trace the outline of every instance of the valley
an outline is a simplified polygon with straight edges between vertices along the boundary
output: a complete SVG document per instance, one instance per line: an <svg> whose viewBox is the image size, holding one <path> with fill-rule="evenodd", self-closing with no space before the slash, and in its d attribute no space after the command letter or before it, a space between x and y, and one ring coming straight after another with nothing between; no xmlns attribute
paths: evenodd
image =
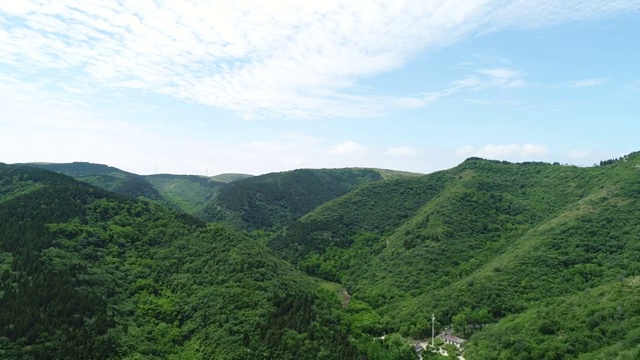
<svg viewBox="0 0 640 360"><path fill-rule="evenodd" d="M516 163L470 158L454 168L425 175L373 169L306 169L255 176L137 175L103 165L87 163L0 165L0 307L0 355L4 358L35 359L54 354L59 358L382 359L418 359L411 341L432 338L432 313L436 334L446 329L465 340L464 359L632 359L640 355L638 279L640 272L640 153L633 153L589 168L536 162ZM422 359L447 358L424 350Z"/></svg>

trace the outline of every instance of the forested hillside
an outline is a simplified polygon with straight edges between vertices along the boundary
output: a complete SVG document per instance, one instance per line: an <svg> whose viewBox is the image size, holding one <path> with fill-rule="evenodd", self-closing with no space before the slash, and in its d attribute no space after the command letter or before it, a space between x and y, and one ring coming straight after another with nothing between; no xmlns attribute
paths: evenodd
<svg viewBox="0 0 640 360"><path fill-rule="evenodd" d="M40 163L18 164L21 165L32 166L61 173L72 177L76 179L106 190L135 198L141 197L152 200L161 200L162 197L157 190L145 180L143 176L127 172L111 166L82 162L54 164L56 163Z"/></svg>
<svg viewBox="0 0 640 360"><path fill-rule="evenodd" d="M221 221L237 228L249 230L260 229L278 229L291 223L323 203L343 195L367 183L382 180L379 171L366 169L323 169L319 170L305 169L291 171L262 175L232 182L220 190L219 195L207 207L204 211L204 219L211 221Z"/></svg>
<svg viewBox="0 0 640 360"><path fill-rule="evenodd" d="M145 176L131 173L107 165L79 162L61 164L43 163L34 163L24 164L64 174L106 190L135 198L143 198L160 202L170 207L192 215L200 213L204 208L217 194L220 187L226 184L222 181L216 181L210 178L194 175L181 175L161 174ZM222 180L228 179L243 178L243 175L237 174L227 177L223 173Z"/></svg>
<svg viewBox="0 0 640 360"><path fill-rule="evenodd" d="M123 197L76 181L66 176L39 169L0 165L0 310L0 358L7 359L153 359L249 359L353 359L369 353L375 358L402 358L393 354L411 355L409 347L402 343L374 341L352 330L351 315L342 309L338 298L257 243L238 233L220 226L207 226L199 220L151 202Z"/></svg>
<svg viewBox="0 0 640 360"><path fill-rule="evenodd" d="M136 198L143 198L156 201L209 222L218 222L239 230L278 230L294 221L323 203L343 195L367 183L387 179L411 177L419 176L419 174L389 170L375 169L305 169L254 176L239 174L224 174L208 177L193 175L182 175L162 174L142 176L104 165L80 162L63 164L39 163L23 164L58 172L109 191Z"/></svg>
<svg viewBox="0 0 640 360"><path fill-rule="evenodd" d="M227 183L215 181L210 178L194 175L181 175L160 174L156 175L148 175L144 177L159 193L165 203L188 214L196 216L201 213L204 209L218 194L220 190Z"/></svg>
<svg viewBox="0 0 640 360"><path fill-rule="evenodd" d="M611 306L637 300L637 287L630 287L624 279L640 275L640 156L636 153L591 168L535 163L516 164L472 158L453 169L417 178L407 178L370 184L323 205L289 226L268 243L272 249L307 273L344 284L356 301L368 304L376 314L368 330L372 334L398 332L415 338L428 337L431 331L430 314L435 312L439 328L451 324L460 336L471 337L468 359L521 358L522 353L545 354L545 358L593 357L615 351L634 351L637 314L635 307L625 307L611 314ZM580 299L593 299L597 289L620 289L606 304L593 303L592 310L575 311L573 318L562 314L564 303ZM555 332L534 338L521 324L538 312L543 312L553 319ZM579 328L598 312L599 338L557 346L561 342L597 327ZM518 352L512 348L519 343L526 344ZM496 333L502 336L499 340L489 340ZM507 326L517 314L519 321Z"/></svg>
<svg viewBox="0 0 640 360"><path fill-rule="evenodd" d="M437 331L451 326L457 335L470 339L465 348L466 359L636 359L639 355L640 289L640 152L587 168L543 163L512 163L471 158L452 169L423 176L390 171L362 169L301 170L257 176L224 183L201 177L160 175L143 178L160 196L159 202L116 195L48 171L4 165L0 167L0 307L7 310L0 313L0 358L41 358L48 353L63 358L256 358L415 359L405 339L425 339L431 336L431 313L435 313ZM164 207L162 203L244 231L239 233ZM111 177L113 167L86 169L101 172ZM71 174L79 178L89 176L81 171ZM384 341L373 339L386 334Z"/></svg>
<svg viewBox="0 0 640 360"><path fill-rule="evenodd" d="M629 279L618 279L596 288L549 300L520 314L508 316L502 321L477 334L467 350L467 356L472 359L497 359L502 358L531 360L550 358L611 359L640 359L640 277L636 276Z"/></svg>

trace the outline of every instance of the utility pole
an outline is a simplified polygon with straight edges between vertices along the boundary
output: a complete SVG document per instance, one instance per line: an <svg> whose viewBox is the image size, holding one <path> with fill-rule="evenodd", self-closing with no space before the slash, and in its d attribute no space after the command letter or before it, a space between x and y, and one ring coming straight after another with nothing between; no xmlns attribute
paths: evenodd
<svg viewBox="0 0 640 360"><path fill-rule="evenodd" d="M435 347L434 339L435 335L434 328L435 317L433 313L432 314L432 341L431 346L434 347Z"/></svg>

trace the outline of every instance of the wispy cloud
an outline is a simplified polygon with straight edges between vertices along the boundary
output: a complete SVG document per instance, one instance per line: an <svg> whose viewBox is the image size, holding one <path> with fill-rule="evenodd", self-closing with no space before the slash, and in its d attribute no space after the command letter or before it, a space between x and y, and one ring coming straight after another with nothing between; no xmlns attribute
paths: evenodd
<svg viewBox="0 0 640 360"><path fill-rule="evenodd" d="M0 76L0 132L0 161L9 163L39 161L58 162L87 161L108 164L138 173L154 173L157 164L160 172L199 174L229 172L237 172L257 174L306 167L343 167L380 165L381 152L370 151L364 145L349 141L332 145L328 140L300 132L285 132L273 134L248 134L237 140L227 139L223 136L200 137L195 139L175 125L158 126L132 122L124 122L108 116L100 116L76 101L71 101L63 94L49 92L42 87L27 86L8 76ZM417 170L420 164L400 164L393 162L389 167ZM334 156L327 156L327 151L332 152Z"/></svg>
<svg viewBox="0 0 640 360"><path fill-rule="evenodd" d="M522 77L521 72L510 68L493 68L489 69L480 69L473 72L469 75L459 80L451 82L448 86L440 90L412 95L403 97L392 98L388 97L384 98L377 98L375 102L378 108L392 107L401 108L416 108L423 107L449 96L457 94L466 91L476 91L490 89L495 89L516 88L528 86L527 82Z"/></svg>
<svg viewBox="0 0 640 360"><path fill-rule="evenodd" d="M384 153L384 155L394 157L414 157L422 153L422 150L418 148L414 148L409 146L401 146L399 147L389 147Z"/></svg>
<svg viewBox="0 0 640 360"><path fill-rule="evenodd" d="M569 87L578 88L594 87L603 85L608 83L609 79L605 77L602 77L598 78L593 78L577 80L569 82L568 85Z"/></svg>
<svg viewBox="0 0 640 360"><path fill-rule="evenodd" d="M525 81L522 78L522 74L518 71L513 69L507 68L492 68L490 69L483 69L476 71L480 74L484 75L485 77L484 81L481 81L482 87L493 87L512 88L523 87L527 85Z"/></svg>
<svg viewBox="0 0 640 360"><path fill-rule="evenodd" d="M507 160L510 159L526 159L543 157L548 154L548 149L546 146L531 144L527 144L521 145L517 144L501 145L496 145L491 144L478 148L471 146L465 146L457 149L457 154L460 156L474 156L491 159Z"/></svg>
<svg viewBox="0 0 640 360"><path fill-rule="evenodd" d="M582 150L574 150L576 149L572 150L567 153L567 157L571 159L579 159L577 160L589 158L592 154L588 151Z"/></svg>
<svg viewBox="0 0 640 360"><path fill-rule="evenodd" d="M347 141L336 145L327 150L327 154L335 156L354 156L361 155L367 152L367 148L361 144L351 141Z"/></svg>
<svg viewBox="0 0 640 360"><path fill-rule="evenodd" d="M388 2L380 0L363 2L334 0L312 1L263 1L240 0L215 2L201 1L133 1L129 2L61 0L45 5L36 0L0 1L0 62L11 66L24 80L38 78L47 72L57 72L60 82L52 85L73 93L130 89L148 91L235 111L244 115L303 117L353 117L372 116L390 107L408 107L423 106L448 94L399 95L395 98L381 96L373 89L369 93L354 95L359 80L401 67L419 53L454 42L468 35L511 27L530 27L603 16L623 11L637 10L640 6L636 0L510 1L497 0ZM523 81L515 74L503 69L487 69L477 75L497 86L510 87L523 86Z"/></svg>

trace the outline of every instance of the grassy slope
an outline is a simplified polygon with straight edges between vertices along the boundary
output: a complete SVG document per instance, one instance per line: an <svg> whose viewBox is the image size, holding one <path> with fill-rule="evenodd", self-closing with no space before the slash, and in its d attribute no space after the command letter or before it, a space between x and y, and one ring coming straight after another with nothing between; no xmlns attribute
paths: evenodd
<svg viewBox="0 0 640 360"><path fill-rule="evenodd" d="M255 175L242 174L232 173L224 173L226 174L221 174L209 177L210 180L218 182L227 183L228 183L252 177Z"/></svg>
<svg viewBox="0 0 640 360"><path fill-rule="evenodd" d="M542 300L564 296L606 284L619 277L637 275L640 271L640 259L637 255L640 182L638 153L624 159L598 168L582 168L544 164L512 164L471 159L453 169L420 178L404 179L372 184L322 206L293 224L268 244L271 248L309 273L345 284L356 300L364 300L383 316L382 325L415 336L425 336L430 329L427 319L432 311L438 313L440 323L450 323L455 316L468 322L489 321L534 308Z"/></svg>
<svg viewBox="0 0 640 360"><path fill-rule="evenodd" d="M409 177L415 177L424 176L424 174L404 171L391 170L387 169L372 169L378 172L382 177L382 179L387 180L402 178Z"/></svg>
<svg viewBox="0 0 640 360"><path fill-rule="evenodd" d="M180 175L161 174L157 175L149 175L144 177L159 193L165 201L183 212L194 215L203 211L207 204L213 200L219 192L221 187L225 186L225 182L215 181L209 178L193 175Z"/></svg>

